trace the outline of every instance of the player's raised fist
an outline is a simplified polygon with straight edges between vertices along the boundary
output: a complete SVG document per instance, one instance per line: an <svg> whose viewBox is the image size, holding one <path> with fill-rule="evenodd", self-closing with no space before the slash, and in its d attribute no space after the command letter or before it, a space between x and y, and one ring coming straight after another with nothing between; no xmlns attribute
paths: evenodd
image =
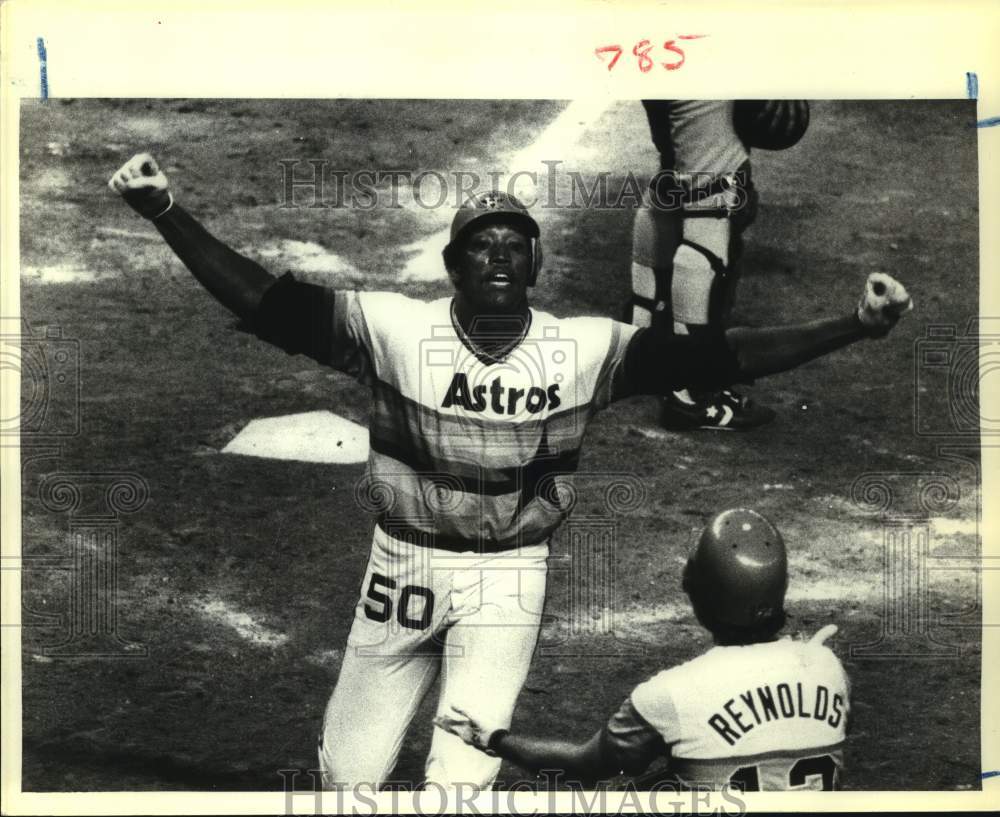
<svg viewBox="0 0 1000 817"><path fill-rule="evenodd" d="M113 174L109 182L109 187L120 194L134 210L147 219L155 219L169 210L173 203L166 176L149 153L141 153L134 156Z"/></svg>
<svg viewBox="0 0 1000 817"><path fill-rule="evenodd" d="M898 321L901 315L912 309L912 299L903 285L887 274L875 272L869 275L857 312L859 319L873 337L881 337L887 334Z"/></svg>

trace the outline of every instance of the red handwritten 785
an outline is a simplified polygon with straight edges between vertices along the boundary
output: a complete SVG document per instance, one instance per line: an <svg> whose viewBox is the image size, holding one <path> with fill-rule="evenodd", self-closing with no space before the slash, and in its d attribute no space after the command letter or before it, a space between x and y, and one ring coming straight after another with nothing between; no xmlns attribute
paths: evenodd
<svg viewBox="0 0 1000 817"><path fill-rule="evenodd" d="M662 45L662 50L670 53L672 57L669 61L660 63L665 70L677 70L683 65L686 59L685 51L677 44L677 40L693 40L705 38L709 35L679 35L674 39L667 39ZM642 39L635 44L631 50L637 61L637 66L641 72L648 73L656 63L650 53L654 47L648 39ZM614 55L607 64L608 71L612 70L620 58L624 50L620 44L602 46L595 49L595 55L604 62L604 54L610 54Z"/></svg>

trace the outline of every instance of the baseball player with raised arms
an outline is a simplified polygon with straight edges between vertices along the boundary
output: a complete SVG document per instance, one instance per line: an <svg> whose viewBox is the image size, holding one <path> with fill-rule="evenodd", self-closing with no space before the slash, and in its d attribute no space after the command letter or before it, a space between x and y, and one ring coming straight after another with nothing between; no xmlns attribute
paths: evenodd
<svg viewBox="0 0 1000 817"><path fill-rule="evenodd" d="M829 624L807 641L777 637L785 622L784 599L787 583L787 556L781 535L767 519L750 509L732 509L716 514L705 528L684 569L682 584L699 622L712 633L716 645L698 657L657 674L636 687L603 727L588 740L580 743L514 734L478 715L477 710L456 710L436 718L436 725L487 754L493 754L533 771L565 771L573 782L588 783L622 773L639 774L658 758L668 758L667 776L660 775L656 785L668 782L686 788L737 786L746 791L775 790L831 790L840 788L844 743L850 704L849 681L839 660L824 643L838 628Z"/></svg>
<svg viewBox="0 0 1000 817"><path fill-rule="evenodd" d="M680 335L713 335L728 326L741 267L743 234L756 217L758 197L751 174L750 148L774 150L789 148L801 139L809 124L809 107L805 101L643 100L652 138L660 158L660 171L653 179L635 216L633 229L631 322L642 327L662 323ZM696 384L689 384L662 397L660 423L667 429L747 430L771 421L775 412L740 393L732 384L706 389Z"/></svg>
<svg viewBox="0 0 1000 817"><path fill-rule="evenodd" d="M841 317L775 328L734 328L706 338L680 337L654 327L642 329L607 318L558 318L528 307L528 290L537 278L543 256L537 223L517 200L499 191L474 196L456 212L443 261L455 295L427 303L393 293L341 291L275 276L215 238L171 197L166 177L149 154L138 154L117 171L108 183L141 215L148 218L199 282L263 340L354 376L373 392L369 463L358 500L377 516L373 543L340 672L324 718L319 754L325 785L377 786L389 779L408 725L435 677L442 675L438 713L477 706L490 723L508 725L535 647L544 597L549 539L568 512L560 484L574 472L588 419L611 402L635 394L665 394L684 383L711 386L783 371L855 341L884 336L911 305L905 289L887 274L870 275L859 305ZM491 785L500 762L436 729L424 773L433 783Z"/></svg>

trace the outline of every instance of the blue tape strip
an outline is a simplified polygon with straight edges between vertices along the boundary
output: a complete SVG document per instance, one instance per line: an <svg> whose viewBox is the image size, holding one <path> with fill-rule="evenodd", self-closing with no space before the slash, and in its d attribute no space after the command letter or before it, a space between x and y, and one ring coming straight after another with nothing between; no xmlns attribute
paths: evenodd
<svg viewBox="0 0 1000 817"><path fill-rule="evenodd" d="M1000 776L1000 770L993 770L981 772L981 779L986 779L988 778Z"/></svg>
<svg viewBox="0 0 1000 817"><path fill-rule="evenodd" d="M37 41L37 49L40 66L40 95L42 100L47 100L48 96L47 61L47 52L45 46L44 38L38 36Z"/></svg>
<svg viewBox="0 0 1000 817"><path fill-rule="evenodd" d="M966 72L967 94L967 98L973 100L978 100L978 75L974 72Z"/></svg>
<svg viewBox="0 0 1000 817"><path fill-rule="evenodd" d="M979 128L993 127L1000 124L1000 116L997 116L978 121L976 126Z"/></svg>

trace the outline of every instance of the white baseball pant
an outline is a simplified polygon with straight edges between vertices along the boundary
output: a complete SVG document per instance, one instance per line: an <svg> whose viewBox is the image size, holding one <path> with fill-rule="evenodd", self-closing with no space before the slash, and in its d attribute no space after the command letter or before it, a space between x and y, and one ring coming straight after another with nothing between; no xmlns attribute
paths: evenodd
<svg viewBox="0 0 1000 817"><path fill-rule="evenodd" d="M325 712L319 755L324 787L377 787L389 779L407 729L422 699L440 672L441 684L437 712L443 715L453 704L500 728L509 727L516 700L525 680L537 639L545 595L547 542L497 554L459 553L423 547L391 537L376 526L371 554L338 680ZM425 768L425 780L448 788L460 784L489 788L499 770L501 761L465 744L457 737L435 728Z"/></svg>

